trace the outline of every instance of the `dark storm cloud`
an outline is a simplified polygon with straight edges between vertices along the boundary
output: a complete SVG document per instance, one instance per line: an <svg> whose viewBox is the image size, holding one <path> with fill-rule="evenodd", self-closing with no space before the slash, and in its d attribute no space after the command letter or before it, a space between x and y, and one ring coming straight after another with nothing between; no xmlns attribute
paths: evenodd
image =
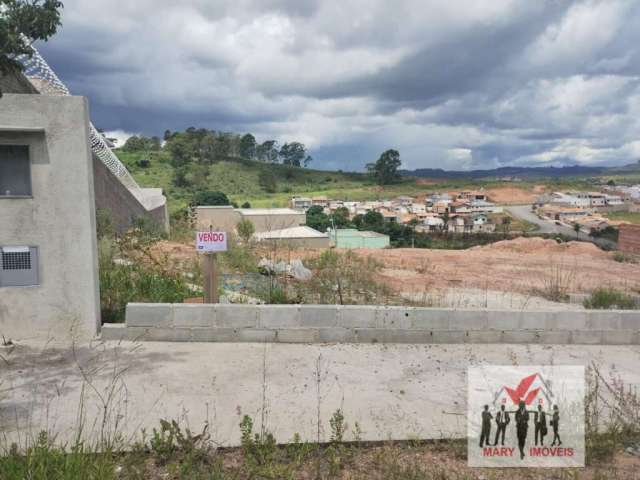
<svg viewBox="0 0 640 480"><path fill-rule="evenodd" d="M102 128L137 133L156 134L193 125L226 131L253 132L261 139L300 140L310 146L318 166L323 168L360 169L386 148L398 148L405 167L484 168L513 164L620 164L640 158L640 4L632 0L584 0L562 1L494 0L485 2L352 0L344 1L257 0L221 1L118 0L66 1L62 31L41 50L73 92L90 97L94 122Z"/></svg>

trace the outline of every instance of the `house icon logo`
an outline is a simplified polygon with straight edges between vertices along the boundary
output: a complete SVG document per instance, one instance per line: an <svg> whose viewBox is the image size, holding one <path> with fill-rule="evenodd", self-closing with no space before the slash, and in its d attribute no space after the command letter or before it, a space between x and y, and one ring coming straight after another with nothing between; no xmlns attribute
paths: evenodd
<svg viewBox="0 0 640 480"><path fill-rule="evenodd" d="M584 419L585 373L583 366L535 365L524 366L483 365L468 367L467 432L469 465L475 467L584 467Z"/></svg>
<svg viewBox="0 0 640 480"><path fill-rule="evenodd" d="M524 401L526 406L530 407L540 405L545 406L553 404L554 396L549 383L543 377L540 373L534 373L521 379L515 387L504 385L495 393L493 405L498 408L502 405L509 406L518 406L520 401Z"/></svg>

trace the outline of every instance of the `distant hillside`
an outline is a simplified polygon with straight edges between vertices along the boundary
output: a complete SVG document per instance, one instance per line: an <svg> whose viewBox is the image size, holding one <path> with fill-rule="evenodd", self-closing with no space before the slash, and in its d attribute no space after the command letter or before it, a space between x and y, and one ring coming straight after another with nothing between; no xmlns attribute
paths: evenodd
<svg viewBox="0 0 640 480"><path fill-rule="evenodd" d="M409 177L444 179L498 179L508 177L517 177L522 179L551 178L610 175L640 175L640 160L636 163L622 166L611 167L593 166L584 166L578 165L562 167L502 167L495 169L460 171L448 171L441 169L426 168L413 170L402 170L401 175Z"/></svg>
<svg viewBox="0 0 640 480"><path fill-rule="evenodd" d="M401 175L408 176L426 178L470 178L474 179L512 177L529 178L568 177L590 175L599 175L604 173L609 169L605 167L591 167L575 165L576 166L558 167L503 167L495 169L485 170L455 171L448 171L441 169L432 169L428 168L412 170L402 170Z"/></svg>

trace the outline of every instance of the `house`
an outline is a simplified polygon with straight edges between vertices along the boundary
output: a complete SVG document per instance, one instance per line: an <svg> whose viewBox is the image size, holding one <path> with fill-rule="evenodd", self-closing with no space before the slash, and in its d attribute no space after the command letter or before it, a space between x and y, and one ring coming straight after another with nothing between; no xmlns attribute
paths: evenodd
<svg viewBox="0 0 640 480"><path fill-rule="evenodd" d="M503 213L503 207L487 201L478 199L479 200L473 200L469 203L469 207L471 212L494 213Z"/></svg>
<svg viewBox="0 0 640 480"><path fill-rule="evenodd" d="M428 216L423 220L423 225L427 227L428 231L438 231L443 229L444 225L444 221L441 217L437 216Z"/></svg>
<svg viewBox="0 0 640 480"><path fill-rule="evenodd" d="M471 215L472 227L472 232L476 233L481 232L495 232L495 224L489 220L488 215L481 213Z"/></svg>
<svg viewBox="0 0 640 480"><path fill-rule="evenodd" d="M319 206L323 208L328 208L329 206L329 201L327 197L325 196L318 196L312 198L312 206Z"/></svg>
<svg viewBox="0 0 640 480"><path fill-rule="evenodd" d="M293 196L289 202L291 209L305 210L305 211L313 205L312 199L307 197L297 197Z"/></svg>
<svg viewBox="0 0 640 480"><path fill-rule="evenodd" d="M604 194L605 200L606 207L607 206L618 206L623 205L625 204L624 200L621 196L617 195Z"/></svg>
<svg viewBox="0 0 640 480"><path fill-rule="evenodd" d="M409 206L413 204L415 199L413 197L407 196L399 196L394 199L394 203L405 206Z"/></svg>
<svg viewBox="0 0 640 480"><path fill-rule="evenodd" d="M426 213L426 205L424 204L414 203L409 206L409 211L414 214L422 214Z"/></svg>
<svg viewBox="0 0 640 480"><path fill-rule="evenodd" d="M486 201L488 200L486 194L482 192L476 191L463 191L458 194L458 198L460 199L472 201L476 201L477 200L482 201Z"/></svg>
<svg viewBox="0 0 640 480"><path fill-rule="evenodd" d="M447 225L447 231L450 233L465 233L465 228L466 223L465 221L468 217L461 215L454 215L449 218Z"/></svg>
<svg viewBox="0 0 640 480"><path fill-rule="evenodd" d="M377 211L382 215L385 222L398 222L399 217L397 213L384 208L381 208Z"/></svg>
<svg viewBox="0 0 640 480"><path fill-rule="evenodd" d="M449 200L439 200L433 204L433 212L437 213L438 214L450 213L451 209L451 201Z"/></svg>
<svg viewBox="0 0 640 480"><path fill-rule="evenodd" d="M556 205L568 207L575 207L586 208L590 206L590 203L588 197L580 197L576 195L571 194L567 194L560 192L553 192L551 195L551 203Z"/></svg>

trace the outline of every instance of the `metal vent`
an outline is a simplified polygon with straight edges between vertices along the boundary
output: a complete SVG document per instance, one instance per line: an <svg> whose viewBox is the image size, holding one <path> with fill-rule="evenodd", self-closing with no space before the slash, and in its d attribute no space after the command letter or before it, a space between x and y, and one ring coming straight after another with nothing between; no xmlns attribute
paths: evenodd
<svg viewBox="0 0 640 480"><path fill-rule="evenodd" d="M22 287L39 285L38 258L38 248L26 246L0 246L0 287Z"/></svg>
<svg viewBox="0 0 640 480"><path fill-rule="evenodd" d="M27 252L2 252L2 270L31 270L31 251Z"/></svg>

